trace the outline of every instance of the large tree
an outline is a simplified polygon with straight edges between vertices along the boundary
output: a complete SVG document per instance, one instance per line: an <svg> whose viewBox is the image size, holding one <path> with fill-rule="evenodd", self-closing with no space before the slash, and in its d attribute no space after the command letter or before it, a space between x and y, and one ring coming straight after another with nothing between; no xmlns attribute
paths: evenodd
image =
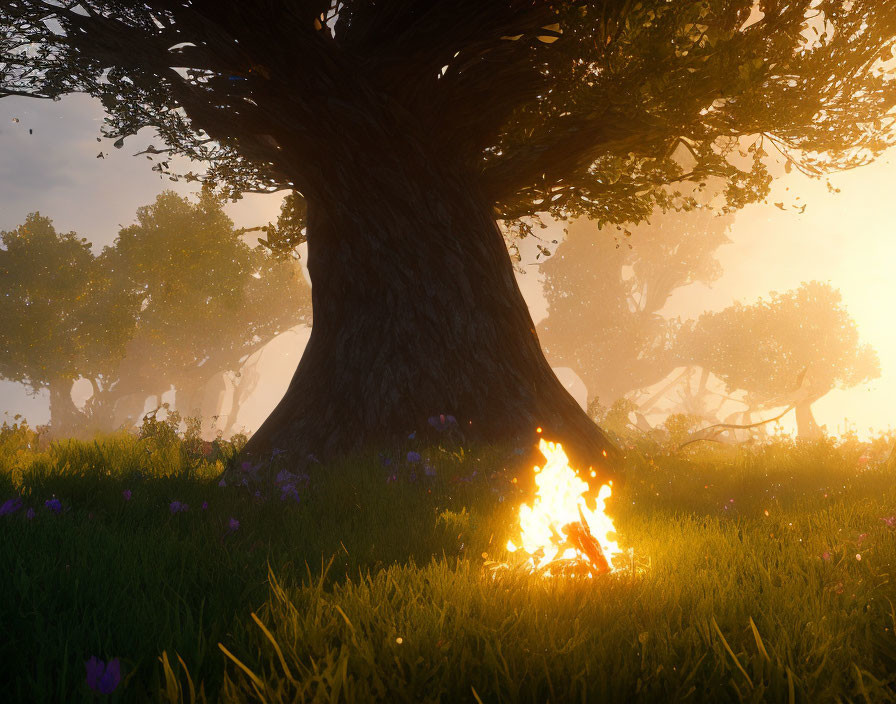
<svg viewBox="0 0 896 704"><path fill-rule="evenodd" d="M545 276L545 294L548 304L548 316L537 329L548 359L554 366L571 366L587 385L590 399L608 407L627 393L659 381L679 363L673 344L675 325L660 313L675 290L695 282L711 283L722 273L715 252L727 239L731 216L718 216L708 209L659 214L617 238L597 231L593 223L579 219L569 227L567 237L541 269Z"/></svg>
<svg viewBox="0 0 896 704"><path fill-rule="evenodd" d="M299 458L310 452L325 455L399 436L437 412L461 418L469 436L491 441L529 433L538 423L586 461L615 451L550 371L518 287L496 219L515 220L538 211L595 218L600 223L640 220L656 208L688 207L695 202L687 184L718 186L732 209L765 196L769 179L762 159L767 151L782 150L802 169L814 173L861 164L891 143L896 85L886 63L896 35L896 0L751 0L292 0L249 2L242 0L3 0L0 4L0 94L52 98L79 90L99 97L108 112L107 134L116 140L154 126L170 151L210 163L206 177L225 181L231 193L293 189L302 195L308 225L292 231L307 238L315 323L309 344L284 398L251 440L246 452L260 456L278 447ZM676 155L682 148L691 155L687 168Z"/></svg>
<svg viewBox="0 0 896 704"><path fill-rule="evenodd" d="M860 342L857 325L843 305L839 291L826 283L810 282L785 293L772 292L769 297L748 305L738 303L721 311L706 314L680 331L678 345L681 354L719 376L731 390L741 389L747 392L747 402L755 409L794 405L799 437L810 438L820 433L812 412L811 405L835 388L850 388L880 376L878 354L868 345Z"/></svg>

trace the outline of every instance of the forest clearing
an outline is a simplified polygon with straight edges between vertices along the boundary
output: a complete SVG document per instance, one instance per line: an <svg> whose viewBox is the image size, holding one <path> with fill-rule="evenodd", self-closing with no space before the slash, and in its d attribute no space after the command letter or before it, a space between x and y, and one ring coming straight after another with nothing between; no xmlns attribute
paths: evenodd
<svg viewBox="0 0 896 704"><path fill-rule="evenodd" d="M7 674L14 673L12 700L95 701L85 676L85 661L118 659L120 674L109 701L533 701L891 701L896 698L896 592L890 576L896 557L896 467L886 462L887 440L798 443L784 439L753 449L698 443L675 455L644 441L627 449L626 475L608 504L623 552L622 570L593 578L540 577L515 566L501 570L528 474L514 448L477 452L455 447L398 449L389 456L357 458L294 480L289 489L219 486L221 469L235 456L231 443L192 443L161 422L136 436L122 433L93 442L63 441L38 449L28 427L6 426L0 435L2 560L0 617L6 633L0 659Z"/></svg>

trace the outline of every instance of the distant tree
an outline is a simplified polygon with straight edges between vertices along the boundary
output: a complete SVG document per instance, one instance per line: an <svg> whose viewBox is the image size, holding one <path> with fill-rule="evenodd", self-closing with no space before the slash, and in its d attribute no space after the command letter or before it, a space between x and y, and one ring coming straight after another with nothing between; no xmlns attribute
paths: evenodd
<svg viewBox="0 0 896 704"><path fill-rule="evenodd" d="M240 401L250 389L240 389L240 367L249 357L281 333L297 325L311 322L310 291L295 261L281 261L260 248L250 248L224 212L222 201L204 189L195 204L171 191L162 193L152 205L138 209L136 223L121 230L113 246L106 248L99 259L122 291L140 301L136 324L115 378L103 387L95 386L95 400L89 408L94 415L105 414L107 424L117 402L137 393L138 407L130 408L130 420L143 409L143 399L176 388L175 404L182 414L212 415L216 408L203 407L201 390L211 379L224 373L232 377L237 388L225 431L232 427Z"/></svg>
<svg viewBox="0 0 896 704"><path fill-rule="evenodd" d="M702 209L686 212L657 213L651 220L631 229L627 236L611 237L607 232L595 233L595 223L585 220L573 222L567 236L551 258L540 267L545 277L544 291L548 302L548 317L539 324L538 333L548 359L554 366L571 366L587 385L590 400L609 406L629 392L658 382L678 363L672 343L674 324L660 314L670 297L677 289L695 282L711 283L722 273L714 253L726 241L731 218Z"/></svg>
<svg viewBox="0 0 896 704"><path fill-rule="evenodd" d="M811 437L820 433L811 409L813 403L835 388L850 388L879 376L880 368L876 352L867 344L861 344L856 324L842 304L840 292L828 284L814 281L784 293L775 292L751 305L736 304L716 313L706 313L681 331L679 343L681 354L717 374L731 390L740 389L747 392L749 405L766 407L795 405L798 434L802 437Z"/></svg>
<svg viewBox="0 0 896 704"><path fill-rule="evenodd" d="M32 394L48 389L50 398L51 428L55 435L77 434L85 420L72 401L71 392L73 381L79 377L100 378L110 374L124 354L125 344L134 326L132 299L113 288L112 282L91 251L89 243L73 232L58 234L49 218L33 212L16 230L0 232L0 292L0 378L24 384Z"/></svg>
<svg viewBox="0 0 896 704"><path fill-rule="evenodd" d="M51 424L54 434L76 435L140 422L146 398L176 389L176 405L183 414L214 415L216 407L203 406L201 390L211 380L225 373L234 380L236 389L224 432L232 429L240 401L252 390L239 382L242 363L283 331L311 320L310 291L295 260L281 261L260 247L250 248L224 212L222 202L206 189L195 204L171 192L162 193L152 205L138 209L136 224L122 229L114 244L95 257L88 241L72 233L58 235L49 219L33 213L17 230L1 233L3 246L0 252L0 316L0 377L25 384L33 393L48 388L51 402ZM94 390L82 413L71 403L72 382L80 378L88 379Z"/></svg>
<svg viewBox="0 0 896 704"><path fill-rule="evenodd" d="M400 438L434 414L450 413L463 422L468 437L488 442L528 436L538 424L586 463L616 452L558 381L544 358L497 223L539 213L596 219L600 224L642 220L658 208L690 207L701 184L724 192L727 208L737 208L768 194L767 152L780 152L796 167L813 174L864 164L892 143L896 93L889 61L896 36L896 0L640 0L295 0L274 3L237 0L81 0L73 2L19 0L0 2L0 95L49 98L80 91L99 97L109 114L106 132L116 143L151 126L167 144L156 167L164 173L177 155L204 161L204 178L225 182L228 193L290 189L302 194L308 226L291 228L308 240L315 314L312 336L286 395L246 446L247 456L268 456L272 448L286 449L296 462Z"/></svg>

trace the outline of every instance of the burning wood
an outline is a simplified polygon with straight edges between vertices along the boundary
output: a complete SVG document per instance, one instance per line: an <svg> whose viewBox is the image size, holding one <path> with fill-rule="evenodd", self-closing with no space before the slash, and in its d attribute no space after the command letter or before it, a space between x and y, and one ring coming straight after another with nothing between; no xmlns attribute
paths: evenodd
<svg viewBox="0 0 896 704"><path fill-rule="evenodd" d="M508 541L507 548L511 553L521 550L529 556L527 562L531 570L543 572L547 577L559 573L582 573L593 576L613 571L613 557L621 552L615 540L615 528L611 519L605 513L605 503L612 493L610 485L601 486L593 510L589 509L585 497L590 488L568 464L568 460L559 443L551 443L542 439L538 447L547 460L543 467L535 467L536 496L532 505L523 504L519 510L521 536L519 548L513 541Z"/></svg>

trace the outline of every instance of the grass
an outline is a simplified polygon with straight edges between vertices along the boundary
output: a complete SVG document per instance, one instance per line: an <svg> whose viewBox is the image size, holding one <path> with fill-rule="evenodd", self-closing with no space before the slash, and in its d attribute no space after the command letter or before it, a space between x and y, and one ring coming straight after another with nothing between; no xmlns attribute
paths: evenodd
<svg viewBox="0 0 896 704"><path fill-rule="evenodd" d="M633 569L593 580L537 578L517 568L492 570L501 561L528 471L515 465L513 449L465 453L456 449L418 448L436 470L432 478L404 459L384 467L379 457L362 457L317 471L299 486L299 502L263 488L218 487L217 476L233 459L234 448L218 442L210 448L156 429L140 437L123 434L88 443L69 441L43 446L25 426L0 429L0 501L21 496L22 508L0 518L0 677L3 701L91 701L552 702L607 701L887 702L896 700L896 588L890 578L896 562L896 528L885 521L896 513L896 469L876 459L881 450L854 442L798 444L782 440L758 450L694 446L681 456L630 447L625 481L610 506ZM92 656L121 658L123 681L110 696L95 695L86 685L84 662ZM57 515L44 503L55 496L63 507ZM187 511L171 514L171 501L189 504Z"/></svg>

